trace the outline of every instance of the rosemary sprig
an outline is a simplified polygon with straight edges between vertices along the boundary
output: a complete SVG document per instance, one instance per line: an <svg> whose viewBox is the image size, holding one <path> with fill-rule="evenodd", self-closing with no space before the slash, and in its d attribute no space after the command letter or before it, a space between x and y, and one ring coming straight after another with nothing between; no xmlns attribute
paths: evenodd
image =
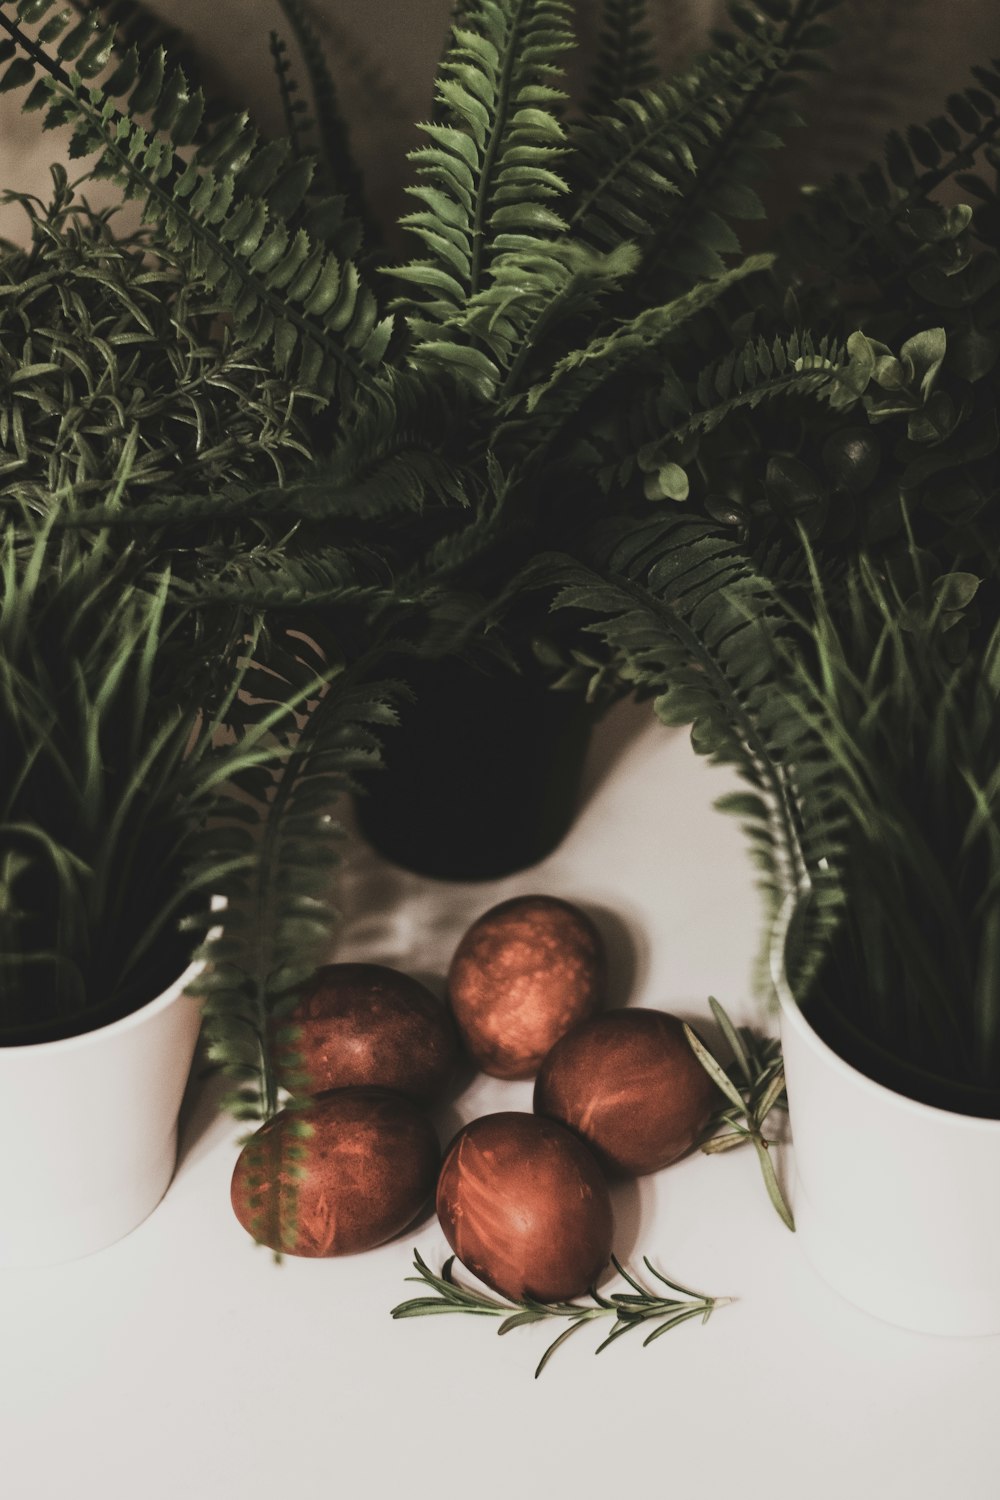
<svg viewBox="0 0 1000 1500"><path fill-rule="evenodd" d="M503 1319L497 1331L501 1336L515 1328L549 1319L569 1319L568 1325L545 1350L535 1370L536 1380L555 1351L582 1325L603 1318L615 1318L613 1328L595 1350L598 1354L625 1333L652 1322L657 1324L642 1341L644 1347L669 1330L698 1315L705 1322L715 1308L733 1302L733 1298L703 1296L668 1280L644 1256L644 1263L651 1276L685 1300L666 1297L641 1285L612 1255L612 1265L633 1290L604 1296L591 1288L592 1306L571 1301L544 1303L528 1298L517 1302L500 1299L453 1280L454 1255L447 1260L439 1277L430 1270L418 1251L414 1249L414 1267L418 1274L405 1279L430 1287L433 1294L407 1300L391 1310L393 1319L455 1312Z"/></svg>
<svg viewBox="0 0 1000 1500"><path fill-rule="evenodd" d="M716 1060L688 1025L684 1025L685 1034L697 1058L729 1102L714 1113L701 1147L702 1152L715 1154L752 1142L757 1154L768 1195L779 1216L790 1230L795 1230L794 1218L778 1183L770 1151L772 1141L762 1133L764 1122L774 1107L787 1108L784 1071L780 1044L776 1038L758 1035L748 1028L736 1028L719 1002L709 996L709 1004L733 1054L733 1060L727 1070Z"/></svg>

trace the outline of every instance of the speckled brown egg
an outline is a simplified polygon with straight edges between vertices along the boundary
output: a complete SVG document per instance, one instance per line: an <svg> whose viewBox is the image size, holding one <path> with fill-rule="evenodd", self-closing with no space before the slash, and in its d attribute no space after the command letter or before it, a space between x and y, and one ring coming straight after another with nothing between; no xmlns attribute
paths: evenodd
<svg viewBox="0 0 1000 1500"><path fill-rule="evenodd" d="M535 1083L534 1108L537 1113L565 1124L587 1141L605 1167L619 1173L642 1175L657 1171L687 1152L700 1138L721 1096L687 1043L680 1020L664 1011L637 1008L607 1012L588 1020L558 1042L544 1060Z"/></svg>
<svg viewBox="0 0 1000 1500"><path fill-rule="evenodd" d="M613 1228L611 1200L603 1174L591 1151L564 1126L526 1113L504 1112L481 1117L461 1130L447 1151L437 1188L437 1212L448 1242L462 1263L485 1283L508 1298L556 1301L581 1295L594 1285L610 1259Z"/></svg>
<svg viewBox="0 0 1000 1500"><path fill-rule="evenodd" d="M277 1079L294 1094L313 1094L331 1089L358 1086L382 1087L400 1091L419 1104L430 1104L441 1096L455 1068L459 1052L458 1033L449 1010L426 987L405 974L385 966L367 963L342 963L323 966L306 983L293 1009L275 1026L273 1042Z"/></svg>
<svg viewBox="0 0 1000 1500"><path fill-rule="evenodd" d="M344 1255L374 1248L408 1227L432 1194L441 1155L436 1135L428 1117L405 1096L382 1089L348 1088L321 1095L304 1110L280 1112L250 1139L237 1160L231 1184L232 1205L237 1218L254 1238L278 1252L312 1258Z"/></svg>
<svg viewBox="0 0 1000 1500"><path fill-rule="evenodd" d="M459 943L448 974L449 997L461 1035L472 1057L487 1074L507 1080L531 1077L552 1045L567 1031L596 1010L603 1000L605 961L602 941L592 921L574 905L554 897L531 895L510 899L492 908L472 924Z"/></svg>

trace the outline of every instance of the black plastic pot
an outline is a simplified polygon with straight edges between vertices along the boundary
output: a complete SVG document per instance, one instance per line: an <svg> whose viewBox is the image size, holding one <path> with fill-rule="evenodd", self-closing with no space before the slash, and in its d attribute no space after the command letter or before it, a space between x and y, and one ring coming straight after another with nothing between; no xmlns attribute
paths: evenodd
<svg viewBox="0 0 1000 1500"><path fill-rule="evenodd" d="M577 809L583 763L597 711L574 694L553 691L535 678L497 669L489 674L452 659L407 665L406 676L418 696L404 711L401 725L385 738L385 768L371 777L366 795L357 801L359 829L378 852L406 869L440 879L486 881L535 865L557 847L571 825Z"/></svg>

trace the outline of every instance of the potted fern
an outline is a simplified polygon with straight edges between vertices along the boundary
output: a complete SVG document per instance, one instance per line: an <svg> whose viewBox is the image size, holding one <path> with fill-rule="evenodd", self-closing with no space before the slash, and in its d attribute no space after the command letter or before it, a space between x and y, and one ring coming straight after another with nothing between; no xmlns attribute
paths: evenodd
<svg viewBox="0 0 1000 1500"><path fill-rule="evenodd" d="M314 120L304 118L280 46L276 48L290 129L286 141L263 141L247 119L207 109L201 91L141 26L112 63L116 33L91 6L75 30L57 29L51 7L34 0L0 10L8 68L1 81L51 122L72 121L74 153L98 152L99 168L141 199L178 264L229 307L233 333L280 376L328 404L324 417L309 426L314 462L226 499L228 509L296 524L293 552L309 563L296 604L320 606L339 591L344 552L364 557L421 606L392 670L413 678L412 653L447 658L445 692L468 725L463 692L451 688L455 652L491 633L489 700L515 672L527 680L531 718L553 706L534 684L583 685L599 701L612 680L565 626L555 641L541 601L508 584L528 560L585 528L609 508L600 447L589 440L596 415L627 421L635 397L672 343L698 348L710 325L705 312L764 262L732 257L737 243L717 212L754 216L759 203L746 181L790 112L784 93L827 40L821 0L739 16L737 29L680 79L660 80L635 5L608 4L606 32L584 112L575 119L561 85L562 62L574 42L570 6L560 3L468 6L457 15L440 71L434 113L413 156L415 209L402 220L418 254L400 265L389 264L363 233L369 220L335 112L335 94L305 8L295 0L282 7L313 74ZM394 803L378 779L370 784L371 825L396 826L412 797L406 787ZM649 504L615 479L615 507ZM666 464L655 481L670 490L674 469ZM446 596L429 630L427 605ZM582 717L576 702L558 717Z"/></svg>

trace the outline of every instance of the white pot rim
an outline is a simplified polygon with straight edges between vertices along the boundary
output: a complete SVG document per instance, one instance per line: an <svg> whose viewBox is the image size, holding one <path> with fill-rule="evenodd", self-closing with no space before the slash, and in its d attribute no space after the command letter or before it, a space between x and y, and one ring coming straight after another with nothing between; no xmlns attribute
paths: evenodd
<svg viewBox="0 0 1000 1500"><path fill-rule="evenodd" d="M797 898L791 895L783 904L773 927L770 945L770 961L772 978L783 1017L805 1043L824 1058L826 1065L844 1079L850 1079L854 1087L887 1105L892 1100L896 1108L915 1117L927 1120L949 1120L955 1127L973 1130L979 1135L989 1131L1000 1137L1000 1119L951 1110L913 1099L873 1079L842 1058L813 1028L791 990L787 980L784 961L784 944Z"/></svg>
<svg viewBox="0 0 1000 1500"><path fill-rule="evenodd" d="M195 981L205 967L205 959L194 958L174 981L158 995L129 1013L115 1020L70 1036L34 1043L8 1045L0 1039L0 1055L21 1056L37 1055L44 1051L47 1055L70 1052L128 1032L142 1025L167 1008Z"/></svg>

